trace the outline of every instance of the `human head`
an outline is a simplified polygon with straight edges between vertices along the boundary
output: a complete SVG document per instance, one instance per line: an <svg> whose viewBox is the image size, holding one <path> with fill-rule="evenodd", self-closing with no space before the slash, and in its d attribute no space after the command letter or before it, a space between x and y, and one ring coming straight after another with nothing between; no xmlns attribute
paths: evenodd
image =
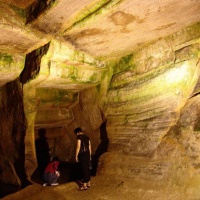
<svg viewBox="0 0 200 200"><path fill-rule="evenodd" d="M39 129L38 133L39 137L45 137L46 133L46 130L44 128L40 128L42 129Z"/></svg>
<svg viewBox="0 0 200 200"><path fill-rule="evenodd" d="M80 127L76 127L78 128L74 129L74 132L77 136L78 133L82 132L82 129Z"/></svg>
<svg viewBox="0 0 200 200"><path fill-rule="evenodd" d="M54 156L56 157L53 157L52 161L54 162L55 161L59 161L58 157Z"/></svg>

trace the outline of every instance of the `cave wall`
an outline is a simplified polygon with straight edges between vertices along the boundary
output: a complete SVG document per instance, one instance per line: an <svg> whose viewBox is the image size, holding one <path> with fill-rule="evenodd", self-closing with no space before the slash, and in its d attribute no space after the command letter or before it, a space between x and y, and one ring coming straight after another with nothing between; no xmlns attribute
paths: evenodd
<svg viewBox="0 0 200 200"><path fill-rule="evenodd" d="M171 126L177 122L180 110L185 104L187 100L192 94L199 78L199 53L200 47L198 39L199 37L199 26L194 26L181 31L181 32L160 40L126 57L127 61L124 65L129 66L129 68L114 74L111 82L111 86L108 92L108 97L106 113L108 120L108 130L111 141L110 149L124 149L121 150L132 154L143 155L148 154L157 147L163 136L167 133ZM193 35L195 31L196 36ZM119 147L121 144L123 148Z"/></svg>
<svg viewBox="0 0 200 200"><path fill-rule="evenodd" d="M1 116L0 125L0 135L1 139L0 148L0 154L1 159L0 166L0 180L1 182L24 186L26 184L27 180L25 172L25 142L24 144L26 129L26 125L27 127L24 111L23 98L23 94L21 85L18 78L16 80L9 82L1 87L0 118Z"/></svg>
<svg viewBox="0 0 200 200"><path fill-rule="evenodd" d="M185 193L185 188L188 186L187 192L198 196L198 185L195 185L199 179L198 174L199 158L198 154L199 150L198 131L196 133L194 124L198 124L199 118L198 105L200 63L199 62L200 54L199 31L199 26L192 26L177 33L158 40L135 52L134 53L122 58L116 66L108 92L108 100L105 106L105 115L107 119L107 129L109 141L109 147L108 152L101 157L98 170L98 174L113 177L122 180L129 178L135 181L139 181L145 188L145 185L155 185L158 187L183 187L181 191ZM185 137L181 140L180 141L180 137Z"/></svg>
<svg viewBox="0 0 200 200"><path fill-rule="evenodd" d="M200 150L199 147L200 143L199 134L199 119L200 115L199 111L200 99L199 95L196 95L188 100L185 106L181 110L179 119L175 125L171 127L169 131L162 140L157 149L154 151L152 156L153 160L162 160L167 161L171 160L171 171L167 173L169 184L171 186L176 186L184 188L184 192L190 197L190 195L198 198L200 194L199 189L199 182L200 178L199 173L200 159L199 154Z"/></svg>

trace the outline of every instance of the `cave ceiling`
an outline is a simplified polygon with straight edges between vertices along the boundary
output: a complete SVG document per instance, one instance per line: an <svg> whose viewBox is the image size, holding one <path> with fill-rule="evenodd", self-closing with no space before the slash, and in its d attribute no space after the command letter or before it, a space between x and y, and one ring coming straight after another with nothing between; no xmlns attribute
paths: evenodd
<svg viewBox="0 0 200 200"><path fill-rule="evenodd" d="M76 49L87 53L95 58L101 58L105 59L113 57L118 57L132 51L137 48L153 40L164 37L200 20L200 2L197 0L186 0L182 1L174 0L150 0L148 1L144 0L140 1L136 0L109 0L100 1L96 0L72 1L67 0L51 1L39 1L44 3L38 4L40 8L36 11L32 12L37 6L38 1L33 0L29 1L21 0L1 0L1 25L0 39L1 37L0 50L3 52L8 52L25 54L53 39L59 40L65 43L69 43ZM23 11L27 14L27 19L22 17Z"/></svg>

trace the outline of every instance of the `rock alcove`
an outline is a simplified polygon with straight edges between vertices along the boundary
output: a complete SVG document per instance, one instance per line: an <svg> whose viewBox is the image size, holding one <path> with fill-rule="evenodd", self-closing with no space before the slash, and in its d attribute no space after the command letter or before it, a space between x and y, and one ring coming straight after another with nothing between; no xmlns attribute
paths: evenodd
<svg viewBox="0 0 200 200"><path fill-rule="evenodd" d="M73 133L74 128L80 126L91 139L93 155L96 160L97 172L93 180L94 186L90 191L91 199L155 199L191 200L200 198L200 132L199 123L200 111L199 86L200 64L200 1L185 0L181 2L177 0L148 1L126 0L122 1L118 0L93 1L45 0L19 1L4 0L0 2L0 109L0 183L14 185L23 188L31 182L32 184L17 193L6 196L5 199L41 199L40 195L45 195L44 199L50 199L56 196L59 199L76 199L80 198L73 183L66 183L54 188L43 188L31 179L37 167L35 141L39 129L45 127L53 153L63 162L73 163L76 139ZM88 200L87 192L81 197ZM62 196L63 191L67 193L68 197Z"/></svg>

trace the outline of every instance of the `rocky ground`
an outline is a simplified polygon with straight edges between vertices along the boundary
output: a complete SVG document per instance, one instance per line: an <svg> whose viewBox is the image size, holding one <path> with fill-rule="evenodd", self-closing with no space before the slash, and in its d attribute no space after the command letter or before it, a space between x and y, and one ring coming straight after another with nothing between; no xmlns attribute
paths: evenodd
<svg viewBox="0 0 200 200"><path fill-rule="evenodd" d="M81 198L83 200L200 200L200 195L197 190L194 196L193 185L187 188L181 188L177 186L162 187L158 182L150 183L148 181L142 182L138 180L124 179L113 179L110 177L97 176L92 178L91 183L91 187L86 190L82 191L78 191L78 186L77 182L62 183L57 186L49 186L43 187L40 183L35 183L16 193L7 196L2 199L5 200L56 200L77 200ZM194 180L193 182L194 186L195 184ZM191 192L193 195L191 196Z"/></svg>

